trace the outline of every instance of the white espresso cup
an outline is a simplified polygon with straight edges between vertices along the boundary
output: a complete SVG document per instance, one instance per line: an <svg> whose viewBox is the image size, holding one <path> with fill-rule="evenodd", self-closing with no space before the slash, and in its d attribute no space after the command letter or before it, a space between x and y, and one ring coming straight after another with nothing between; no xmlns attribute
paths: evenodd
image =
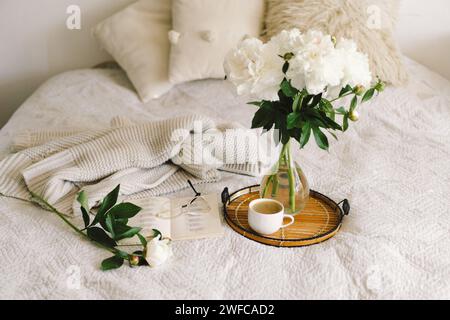
<svg viewBox="0 0 450 320"><path fill-rule="evenodd" d="M284 214L284 208L283 204L275 200L271 199L258 199L250 202L248 212L248 221L251 228L258 233L262 235L270 235L275 233L282 228L288 227L294 223L295 219L292 215ZM286 224L283 224L284 218L290 219L290 222Z"/></svg>

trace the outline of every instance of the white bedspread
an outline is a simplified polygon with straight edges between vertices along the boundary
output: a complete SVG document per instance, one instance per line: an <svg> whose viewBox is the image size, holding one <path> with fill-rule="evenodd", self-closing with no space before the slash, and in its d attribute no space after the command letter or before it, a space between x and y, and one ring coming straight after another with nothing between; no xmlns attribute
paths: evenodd
<svg viewBox="0 0 450 320"><path fill-rule="evenodd" d="M109 254L81 239L53 214L19 200L0 198L0 298L101 299L109 298L164 299L241 299L325 299L450 298L450 83L416 63L408 60L412 81L408 88L389 89L375 101L361 108L361 120L337 141L333 142L329 154L312 145L296 155L313 188L337 200L348 198L353 206L340 233L327 242L306 248L280 249L261 245L241 237L227 227L224 237L211 240L175 242L173 259L161 269L140 268L132 269L127 267L106 273L99 270L99 264ZM61 129L67 127L92 128L108 123L113 116L121 115L137 119L162 119L188 113L198 113L215 118L240 122L248 126L255 109L236 97L230 87L222 81L199 81L179 86L159 100L142 105L123 72L119 70L89 70L71 71L51 79L26 101L0 133L0 150L5 155L14 135L28 129ZM229 174L222 182L202 187L203 192L221 192L226 185L232 190L255 183L256 179Z"/></svg>

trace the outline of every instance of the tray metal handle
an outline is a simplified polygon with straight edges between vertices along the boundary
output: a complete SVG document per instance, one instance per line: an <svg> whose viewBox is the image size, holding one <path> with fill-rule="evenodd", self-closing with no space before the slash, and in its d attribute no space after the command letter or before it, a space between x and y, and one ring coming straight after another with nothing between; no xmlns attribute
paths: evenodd
<svg viewBox="0 0 450 320"><path fill-rule="evenodd" d="M224 205L228 202L230 198L229 191L228 187L226 187L225 189L224 187L223 193L222 191L221 198L222 202Z"/></svg>
<svg viewBox="0 0 450 320"><path fill-rule="evenodd" d="M338 203L339 206L343 205L342 206L342 208L344 216L348 216L350 212L350 207L351 209L349 201L346 199L345 199Z"/></svg>

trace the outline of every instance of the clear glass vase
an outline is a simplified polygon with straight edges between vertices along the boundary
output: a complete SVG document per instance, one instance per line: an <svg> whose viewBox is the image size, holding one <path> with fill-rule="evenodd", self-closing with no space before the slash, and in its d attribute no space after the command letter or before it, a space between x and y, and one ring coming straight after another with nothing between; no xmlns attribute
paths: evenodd
<svg viewBox="0 0 450 320"><path fill-rule="evenodd" d="M291 146L291 141L284 145L283 146L280 153L279 159L271 169L269 173L262 178L260 193L261 198L271 198L280 202L284 205L286 214L297 215L304 209L309 198L310 189L309 188L308 182L302 170L292 157Z"/></svg>

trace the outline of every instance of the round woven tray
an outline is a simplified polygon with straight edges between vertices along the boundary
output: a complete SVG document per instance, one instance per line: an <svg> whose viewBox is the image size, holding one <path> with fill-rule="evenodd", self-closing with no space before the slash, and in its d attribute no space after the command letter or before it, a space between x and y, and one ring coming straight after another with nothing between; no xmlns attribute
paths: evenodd
<svg viewBox="0 0 450 320"><path fill-rule="evenodd" d="M248 205L252 200L260 198L259 190L259 186L252 186L237 191L229 195L227 187L222 194L222 201L224 205L224 218L233 230L245 237L263 244L280 247L298 247L311 245L323 242L334 236L339 230L342 224L344 215L348 214L350 207L347 200L341 201L344 211L340 208L339 204L322 194L311 190L310 194L310 198L304 210L296 216L294 224L269 236L263 236L258 234L249 227L248 220Z"/></svg>

